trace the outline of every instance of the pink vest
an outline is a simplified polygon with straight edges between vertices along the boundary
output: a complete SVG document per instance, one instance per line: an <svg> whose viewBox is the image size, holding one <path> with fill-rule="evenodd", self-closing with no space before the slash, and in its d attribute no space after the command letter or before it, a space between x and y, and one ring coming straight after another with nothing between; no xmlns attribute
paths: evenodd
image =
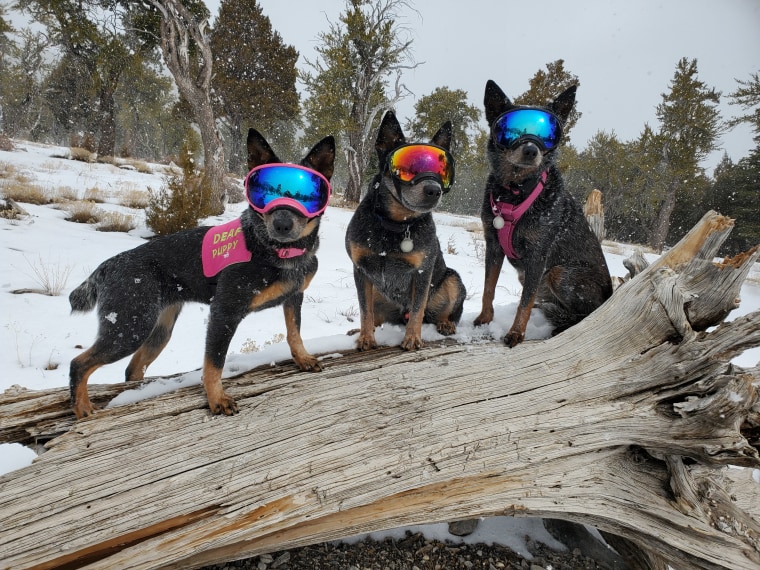
<svg viewBox="0 0 760 570"><path fill-rule="evenodd" d="M204 235L201 252L204 276L212 277L229 265L236 263L244 263L251 260L252 254L246 247L240 219L238 218L227 223L210 228Z"/></svg>

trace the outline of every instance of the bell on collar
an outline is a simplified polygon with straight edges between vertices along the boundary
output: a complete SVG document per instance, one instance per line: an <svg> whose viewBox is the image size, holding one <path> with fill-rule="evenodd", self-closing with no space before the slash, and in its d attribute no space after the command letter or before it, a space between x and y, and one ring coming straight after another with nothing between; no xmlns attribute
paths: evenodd
<svg viewBox="0 0 760 570"><path fill-rule="evenodd" d="M492 223L495 229L499 230L503 228L505 224L505 220L500 216L495 216Z"/></svg>
<svg viewBox="0 0 760 570"><path fill-rule="evenodd" d="M414 243L410 235L410 230L408 226L407 226L404 237L400 243L400 248L402 252L407 253L411 252L414 247Z"/></svg>

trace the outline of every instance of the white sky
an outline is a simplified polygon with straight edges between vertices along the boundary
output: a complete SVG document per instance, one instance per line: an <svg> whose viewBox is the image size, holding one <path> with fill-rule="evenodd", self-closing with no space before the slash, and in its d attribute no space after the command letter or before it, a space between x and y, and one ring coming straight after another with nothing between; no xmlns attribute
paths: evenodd
<svg viewBox="0 0 760 570"><path fill-rule="evenodd" d="M415 97L423 96L442 86L467 91L471 103L481 110L485 81L494 79L510 97L527 91L529 79L549 62L564 58L566 70L578 76L581 83L577 99L582 118L573 131L573 142L581 149L598 130L615 131L622 140L636 139L646 123L656 127L655 108L667 90L680 57L697 58L700 79L726 95L737 89L735 79L748 80L751 73L760 71L760 0L544 0L538 3L512 0L462 2L419 0L401 17L413 40L414 58L422 65L404 75L404 83L414 94L396 108L402 120L413 115ZM259 0L259 4L285 42L300 51L299 67L303 66L303 57L314 59L319 33L328 31L328 21L337 22L346 0ZM747 155L753 146L751 129L741 126L723 137L724 148L735 161ZM738 108L724 104L720 107L724 117L737 115ZM219 0L206 0L213 17L218 13ZM712 167L723 154L719 151L705 164Z"/></svg>

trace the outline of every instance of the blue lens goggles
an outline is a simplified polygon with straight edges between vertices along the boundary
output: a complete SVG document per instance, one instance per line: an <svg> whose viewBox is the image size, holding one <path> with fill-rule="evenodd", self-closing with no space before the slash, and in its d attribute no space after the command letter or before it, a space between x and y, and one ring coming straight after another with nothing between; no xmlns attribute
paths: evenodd
<svg viewBox="0 0 760 570"><path fill-rule="evenodd" d="M277 207L289 207L296 210L306 217L313 218L323 213L327 206L331 193L330 183L325 176L314 170L295 164L273 163L259 166L251 170L245 178L244 185L248 202L257 213L265 214Z"/></svg>
<svg viewBox="0 0 760 570"><path fill-rule="evenodd" d="M545 150L554 150L559 144L562 134L562 125L560 119L548 110L537 108L517 108L501 114L494 122L491 129L494 143L502 148L509 149L526 140L530 140L537 143Z"/></svg>

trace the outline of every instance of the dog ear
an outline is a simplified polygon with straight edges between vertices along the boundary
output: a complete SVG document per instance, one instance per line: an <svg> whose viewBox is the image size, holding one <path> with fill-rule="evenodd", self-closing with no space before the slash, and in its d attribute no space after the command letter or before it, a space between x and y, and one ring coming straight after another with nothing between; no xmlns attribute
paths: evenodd
<svg viewBox="0 0 760 570"><path fill-rule="evenodd" d="M391 150L400 145L405 143L405 137L393 110L389 109L383 116L376 141L375 147L381 163L384 156Z"/></svg>
<svg viewBox="0 0 760 570"><path fill-rule="evenodd" d="M329 180L333 176L335 156L335 141L333 136L327 136L316 144L302 161L302 166L306 166L312 168L323 175Z"/></svg>
<svg viewBox="0 0 760 570"><path fill-rule="evenodd" d="M496 118L510 108L514 106L512 102L496 83L492 80L488 80L486 86L484 98L484 103L486 115L486 120L490 126Z"/></svg>
<svg viewBox="0 0 760 570"><path fill-rule="evenodd" d="M452 125L451 121L446 121L440 128L436 133L431 140L432 143L448 150L450 147L452 139Z"/></svg>
<svg viewBox="0 0 760 570"><path fill-rule="evenodd" d="M567 89L556 98L551 105L551 109L557 116L561 118L563 123L566 122L575 101L577 86L573 85Z"/></svg>
<svg viewBox="0 0 760 570"><path fill-rule="evenodd" d="M247 165L249 171L257 166L269 163L281 162L272 149L264 137L256 129L249 128L247 139Z"/></svg>

